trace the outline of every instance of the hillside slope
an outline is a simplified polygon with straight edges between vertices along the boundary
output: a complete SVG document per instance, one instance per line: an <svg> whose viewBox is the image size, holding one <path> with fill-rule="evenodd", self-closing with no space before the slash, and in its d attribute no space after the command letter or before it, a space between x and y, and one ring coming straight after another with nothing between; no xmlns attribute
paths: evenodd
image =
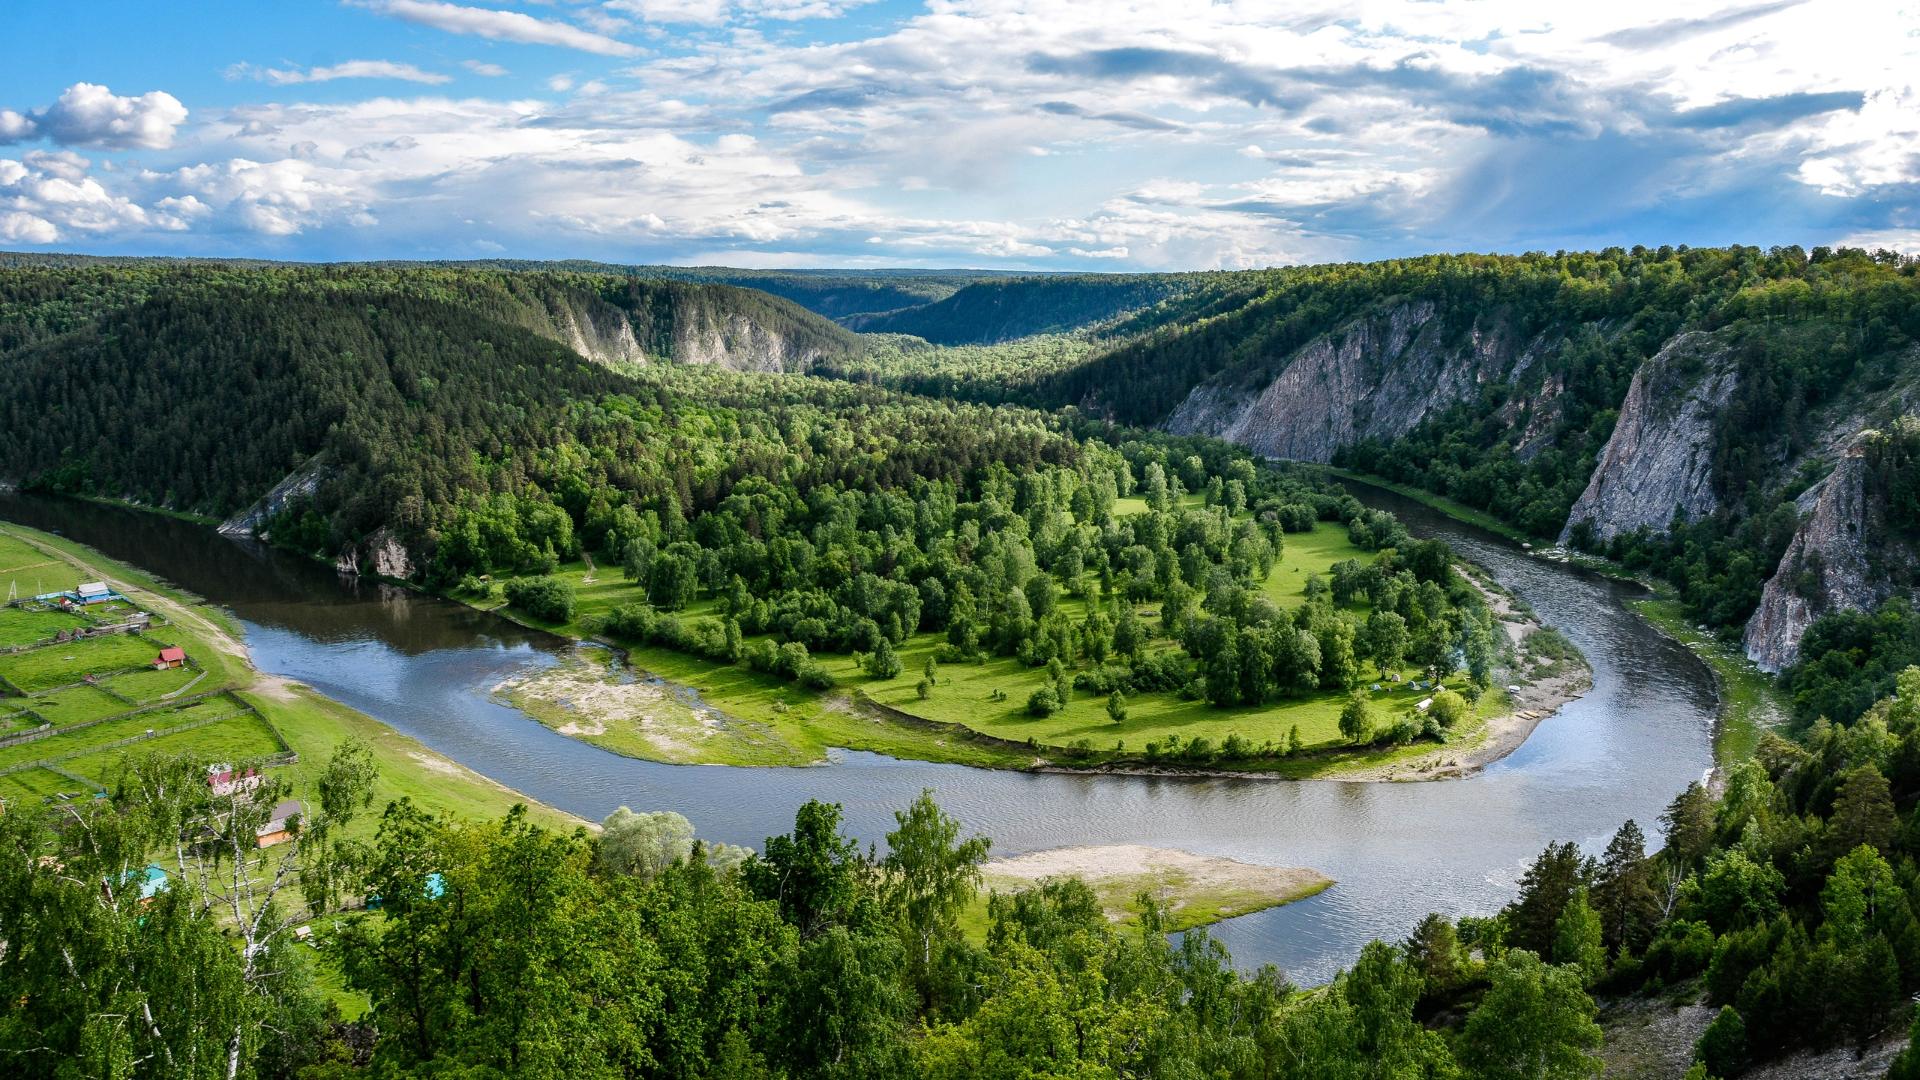
<svg viewBox="0 0 1920 1080"><path fill-rule="evenodd" d="M631 388L608 367L664 361L751 370L797 370L859 348L851 334L785 301L737 288L565 275L354 267L297 268L151 263L0 270L0 480L113 496L221 517L242 509L324 451L337 483L372 485L392 456L435 461L405 493L361 488L345 498L347 521L368 524L386 516L374 506L413 505L412 519L484 467L473 455L497 459L507 447L540 447L577 423L577 402Z"/></svg>

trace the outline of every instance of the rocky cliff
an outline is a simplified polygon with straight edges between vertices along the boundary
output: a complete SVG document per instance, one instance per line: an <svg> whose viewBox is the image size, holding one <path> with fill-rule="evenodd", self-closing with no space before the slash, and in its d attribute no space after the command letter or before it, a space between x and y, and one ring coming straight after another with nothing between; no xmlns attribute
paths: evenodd
<svg viewBox="0 0 1920 1080"><path fill-rule="evenodd" d="M648 358L635 336L631 321L625 311L597 298L583 298L570 303L555 304L552 310L551 334L584 358L603 364L645 364Z"/></svg>
<svg viewBox="0 0 1920 1080"><path fill-rule="evenodd" d="M1226 374L1196 386L1170 415L1165 426L1176 433L1210 435L1238 443L1271 457L1327 463L1338 449L1367 438L1390 439L1406 432L1430 413L1475 394L1483 382L1518 382L1541 352L1543 343L1519 341L1496 319L1489 328L1478 326L1458 340L1448 340L1434 303L1403 301L1313 340L1286 359L1277 376L1258 389L1240 386Z"/></svg>
<svg viewBox="0 0 1920 1080"><path fill-rule="evenodd" d="M222 522L216 530L223 535L234 537L250 537L259 532L268 521L294 502L312 497L328 474L326 466L317 457L305 466L284 478L252 505Z"/></svg>
<svg viewBox="0 0 1920 1080"><path fill-rule="evenodd" d="M1861 446L1856 443L1828 477L1802 497L1801 505L1808 510L1745 629L1746 654L1762 669L1775 672L1797 660L1802 635L1814 620L1831 609L1871 609L1890 595L1890 582L1872 572L1867 555L1868 537L1877 532L1878 508L1866 492L1867 468Z"/></svg>
<svg viewBox="0 0 1920 1080"><path fill-rule="evenodd" d="M1566 544L1580 523L1586 523L1594 540L1604 543L1639 530L1661 531L1675 519L1692 521L1711 514L1721 504L1713 488L1712 455L1715 418L1733 394L1739 375L1728 348L1711 334L1692 332L1677 336L1635 372L1609 440L1582 495L1577 500L1559 539Z"/></svg>

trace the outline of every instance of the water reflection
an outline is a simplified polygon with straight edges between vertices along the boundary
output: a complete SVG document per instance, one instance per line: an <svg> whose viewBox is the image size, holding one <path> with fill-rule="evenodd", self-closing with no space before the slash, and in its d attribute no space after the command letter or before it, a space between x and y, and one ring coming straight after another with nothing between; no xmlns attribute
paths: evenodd
<svg viewBox="0 0 1920 1080"><path fill-rule="evenodd" d="M1586 652L1594 667L1594 691L1545 721L1519 751L1467 781L1402 784L1032 775L899 761L864 753L836 753L828 767L781 769L667 766L626 759L563 737L489 698L490 687L526 668L552 664L568 643L459 606L375 583L344 581L325 567L253 544L226 541L195 525L93 504L19 496L0 498L0 517L67 534L229 608L244 624L258 666L314 686L487 775L559 807L597 819L619 805L680 810L709 838L750 845L790 826L795 806L815 796L843 803L851 832L874 843L893 825L891 813L929 786L948 810L1009 853L1075 843L1136 842L1322 870L1340 883L1314 899L1224 923L1217 931L1243 965L1276 962L1303 981L1325 979L1372 937L1402 938L1426 912L1487 913L1507 900L1524 865L1550 840L1572 839L1597 849L1627 816L1649 826L1670 797L1709 767L1714 695L1699 660L1626 612L1633 588L1528 557L1496 537L1456 524L1408 501L1368 489L1363 497L1397 512L1417 534L1442 537L1490 571Z"/></svg>

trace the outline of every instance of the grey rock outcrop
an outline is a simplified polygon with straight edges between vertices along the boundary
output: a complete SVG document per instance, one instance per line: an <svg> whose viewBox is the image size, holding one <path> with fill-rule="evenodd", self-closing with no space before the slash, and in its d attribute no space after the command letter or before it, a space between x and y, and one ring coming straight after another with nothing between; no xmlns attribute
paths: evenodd
<svg viewBox="0 0 1920 1080"><path fill-rule="evenodd" d="M1738 372L1729 351L1710 334L1694 332L1678 335L1634 373L1612 434L1584 491L1574 505L1559 540L1566 544L1578 523L1587 522L1595 539L1603 543L1640 530L1662 531L1675 519L1691 521L1710 514L1720 506L1712 481L1712 453L1715 418L1738 386Z"/></svg>
<svg viewBox="0 0 1920 1080"><path fill-rule="evenodd" d="M1746 655L1765 671L1778 671L1797 660L1805 631L1817 618L1835 610L1871 610L1898 591L1887 571L1887 561L1898 554L1886 549L1885 506L1869 489L1869 468L1864 445L1875 433L1865 432L1851 444L1832 473L1798 500L1806 512L1744 631Z"/></svg>
<svg viewBox="0 0 1920 1080"><path fill-rule="evenodd" d="M222 522L217 530L220 534L232 537L248 537L258 534L266 523L293 502L312 496L328 475L327 467L316 457L300 469L286 476L251 506Z"/></svg>
<svg viewBox="0 0 1920 1080"><path fill-rule="evenodd" d="M1749 658L1766 671L1777 671L1796 661L1805 629L1820 615L1836 607L1869 608L1886 597L1870 580L1863 545L1869 510L1864 484L1866 469L1857 451L1844 458L1831 474L1809 493L1814 496L1811 512L1804 518L1775 572L1764 587L1760 603L1745 628L1744 640Z"/></svg>
<svg viewBox="0 0 1920 1080"><path fill-rule="evenodd" d="M370 574L378 577L399 580L409 579L416 568L407 548L391 530L381 527L357 544L349 544L336 559L336 571L349 574Z"/></svg>
<svg viewBox="0 0 1920 1080"><path fill-rule="evenodd" d="M554 313L554 328L563 342L583 357L601 364L645 364L648 358L634 334L631 322L626 313L614 305L599 301L564 306Z"/></svg>
<svg viewBox="0 0 1920 1080"><path fill-rule="evenodd" d="M1336 450L1368 438L1390 439L1404 434L1429 414L1475 394L1482 383L1515 380L1541 351L1541 342L1521 342L1496 319L1489 328L1477 327L1458 341L1448 341L1434 303L1422 301L1397 303L1376 316L1356 320L1334 333L1318 337L1295 352L1271 381L1257 391L1217 378L1197 386L1170 415L1165 426L1175 433L1212 435L1243 445L1265 456L1317 462L1329 462Z"/></svg>
<svg viewBox="0 0 1920 1080"><path fill-rule="evenodd" d="M774 372L808 370L819 358L817 351L800 347L786 337L739 313L722 313L701 305L675 321L673 359L679 363L716 365L735 370Z"/></svg>

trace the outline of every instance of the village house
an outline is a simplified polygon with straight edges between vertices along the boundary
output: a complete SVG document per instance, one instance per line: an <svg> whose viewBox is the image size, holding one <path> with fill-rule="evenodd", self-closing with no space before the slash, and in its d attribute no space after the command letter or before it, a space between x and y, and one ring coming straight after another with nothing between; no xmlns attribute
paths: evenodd
<svg viewBox="0 0 1920 1080"><path fill-rule="evenodd" d="M293 838L304 815L304 807L301 801L290 799L276 804L270 813L269 819L256 830L258 848L266 848Z"/></svg>
<svg viewBox="0 0 1920 1080"><path fill-rule="evenodd" d="M154 670L163 670L183 667L186 663L186 655L182 647L170 646L162 649L153 664Z"/></svg>
<svg viewBox="0 0 1920 1080"><path fill-rule="evenodd" d="M240 792L255 790L264 779L256 769L240 771L225 763L208 766L207 782L214 796L226 797Z"/></svg>

